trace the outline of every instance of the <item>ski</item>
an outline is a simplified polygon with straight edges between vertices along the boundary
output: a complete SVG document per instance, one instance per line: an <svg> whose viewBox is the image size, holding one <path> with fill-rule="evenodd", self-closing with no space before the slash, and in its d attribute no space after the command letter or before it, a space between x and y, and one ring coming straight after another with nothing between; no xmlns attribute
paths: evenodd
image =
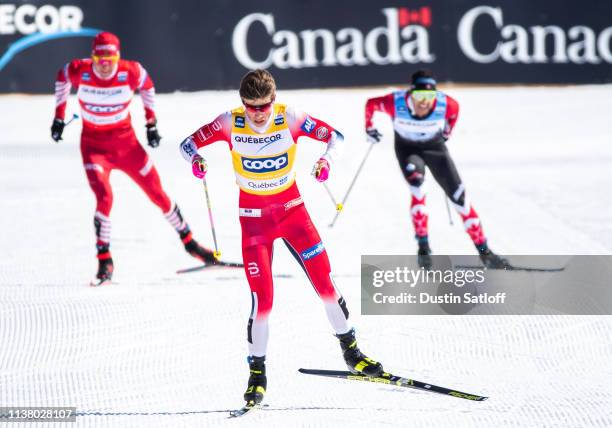
<svg viewBox="0 0 612 428"><path fill-rule="evenodd" d="M544 268L524 266L517 266L511 265L510 267L502 268L489 268L482 265L457 265L453 268L460 269L468 269L472 270L479 269L487 269L503 271L513 271L536 272L544 272L542 273L551 272L559 272L565 270L565 266L561 267L551 268Z"/></svg>
<svg viewBox="0 0 612 428"><path fill-rule="evenodd" d="M219 261L213 264L205 264L189 268L181 269L176 271L177 274L181 274L195 272L207 269L222 268L242 268L244 267L243 263Z"/></svg>
<svg viewBox="0 0 612 428"><path fill-rule="evenodd" d="M229 418L234 418L243 416L254 410L264 407L268 407L265 405L258 404L253 401L248 401L242 408L235 410L230 411L229 414Z"/></svg>
<svg viewBox="0 0 612 428"><path fill-rule="evenodd" d="M114 284L110 279L96 279L98 278L95 279L90 281L89 285L92 287L97 287L109 285Z"/></svg>
<svg viewBox="0 0 612 428"><path fill-rule="evenodd" d="M299 373L350 380L376 383L428 391L473 401L485 401L488 397L463 392L440 386L430 384L412 379L405 378L388 373L384 373L378 377L372 377L361 374L355 374L349 371L324 370L316 369L308 369L300 368Z"/></svg>

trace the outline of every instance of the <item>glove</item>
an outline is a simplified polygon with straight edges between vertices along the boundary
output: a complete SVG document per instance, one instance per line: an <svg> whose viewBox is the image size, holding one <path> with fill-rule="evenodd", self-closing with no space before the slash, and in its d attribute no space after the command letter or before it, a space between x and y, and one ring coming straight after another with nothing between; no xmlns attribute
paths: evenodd
<svg viewBox="0 0 612 428"><path fill-rule="evenodd" d="M147 135L148 145L153 148L154 148L158 147L160 143L161 137L158 132L156 127L156 123L146 124L147 131Z"/></svg>
<svg viewBox="0 0 612 428"><path fill-rule="evenodd" d="M368 128L366 131L367 137L367 141L373 144L379 143L382 137L382 134L375 128Z"/></svg>
<svg viewBox="0 0 612 428"><path fill-rule="evenodd" d="M55 118L53 121L51 128L51 135L52 139L56 142L58 142L62 139L62 135L65 124L63 120L61 119Z"/></svg>
<svg viewBox="0 0 612 428"><path fill-rule="evenodd" d="M208 168L206 162L201 156L197 155L193 157L192 164L192 171L193 175L199 179L204 179Z"/></svg>
<svg viewBox="0 0 612 428"><path fill-rule="evenodd" d="M318 182L325 182L329 177L330 166L328 161L324 158L320 158L315 164L312 171L312 174Z"/></svg>

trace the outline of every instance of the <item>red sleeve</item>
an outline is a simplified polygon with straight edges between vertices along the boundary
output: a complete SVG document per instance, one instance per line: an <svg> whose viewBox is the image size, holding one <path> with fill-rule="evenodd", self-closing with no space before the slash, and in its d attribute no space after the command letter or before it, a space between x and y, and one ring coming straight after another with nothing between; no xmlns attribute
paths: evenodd
<svg viewBox="0 0 612 428"><path fill-rule="evenodd" d="M231 140L231 119L232 115L229 111L220 115L212 122L204 125L194 132L190 137L198 149L218 141L224 141L230 144L230 150L232 147Z"/></svg>
<svg viewBox="0 0 612 428"><path fill-rule="evenodd" d="M455 126L459 117L459 103L453 98L447 95L446 98L446 114L444 117L446 120L446 126L444 129L444 138L448 139Z"/></svg>
<svg viewBox="0 0 612 428"><path fill-rule="evenodd" d="M80 74L81 60L75 59L59 70L56 77L55 88L56 105L55 112L55 118L64 120L65 116L65 112L67 104L67 100L73 85L77 89L80 82Z"/></svg>
<svg viewBox="0 0 612 428"><path fill-rule="evenodd" d="M365 123L366 129L372 127L372 117L376 111L384 113L388 115L393 120L395 114L394 99L393 94L389 94L381 97L371 98L367 100L365 108Z"/></svg>
<svg viewBox="0 0 612 428"><path fill-rule="evenodd" d="M156 123L156 117L154 107L155 90L153 82L150 76L144 67L138 62L134 61L130 61L130 85L133 91L139 91L144 106L146 122L149 123Z"/></svg>
<svg viewBox="0 0 612 428"><path fill-rule="evenodd" d="M454 127L458 119L459 109L459 105L457 101L451 97L447 95L447 104L446 113L445 117L447 122L447 126L444 132L445 136L448 138Z"/></svg>
<svg viewBox="0 0 612 428"><path fill-rule="evenodd" d="M303 112L288 110L287 115L289 128L293 139L297 143L298 138L304 136L323 142L327 143L330 141L332 132L340 133L334 128L322 120L310 116Z"/></svg>

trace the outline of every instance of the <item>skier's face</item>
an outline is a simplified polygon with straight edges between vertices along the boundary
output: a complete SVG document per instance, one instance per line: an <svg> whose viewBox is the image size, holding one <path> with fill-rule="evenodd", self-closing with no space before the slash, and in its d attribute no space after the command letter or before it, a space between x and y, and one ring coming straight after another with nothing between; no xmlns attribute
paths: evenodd
<svg viewBox="0 0 612 428"><path fill-rule="evenodd" d="M275 93L265 98L249 99L242 99L242 102L245 107L245 113L250 121L257 126L263 126L268 122L273 110L273 105L275 98Z"/></svg>
<svg viewBox="0 0 612 428"><path fill-rule="evenodd" d="M116 66L119 59L119 53L114 55L106 56L92 55L93 65L96 72L101 78L106 79L111 78Z"/></svg>
<svg viewBox="0 0 612 428"><path fill-rule="evenodd" d="M424 116L428 115L433 107L434 102L436 95L436 91L412 91L411 96L412 100L415 111L416 116Z"/></svg>

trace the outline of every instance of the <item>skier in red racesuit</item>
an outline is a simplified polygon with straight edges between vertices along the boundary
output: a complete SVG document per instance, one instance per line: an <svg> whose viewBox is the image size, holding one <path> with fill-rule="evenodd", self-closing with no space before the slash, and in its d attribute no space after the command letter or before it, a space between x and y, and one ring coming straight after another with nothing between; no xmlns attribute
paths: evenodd
<svg viewBox="0 0 612 428"><path fill-rule="evenodd" d="M91 58L72 60L58 72L55 85L56 103L55 116L51 130L52 137L57 143L62 137L67 100L72 86L76 89L83 122L83 126L80 145L83 163L89 184L96 197L96 208L94 219L99 266L96 279L91 285L100 285L111 280L114 268L110 250L110 216L113 200L113 195L109 180L111 172L116 169L121 170L136 182L154 204L158 206L172 226L177 230L187 252L205 262L214 262L213 252L201 246L193 239L188 225L183 218L178 206L170 199L162 187L159 175L150 157L137 140L131 121L129 106L135 91L140 91L145 111L148 145L154 148L158 146L161 138L156 127L157 121L154 110L154 85L146 70L137 62L120 59L120 40L112 33L102 32L94 37Z"/></svg>
<svg viewBox="0 0 612 428"><path fill-rule="evenodd" d="M354 331L348 324L348 311L344 300L334 283L326 250L305 206L295 181L294 166L297 142L307 137L327 144L327 149L313 169L313 174L318 181L325 181L343 140L342 134L324 121L275 102L276 88L272 74L263 70L256 70L245 74L239 88L243 106L222 114L213 121L201 127L181 143L181 153L192 165L193 174L202 179L207 171L206 163L196 150L218 141L226 142L231 153L237 182L240 189L239 213L242 230L242 247L245 270L252 297L252 307L247 330L249 349L250 378L244 398L249 403L259 403L263 398L266 386L265 359L268 337L268 316L272 308L273 294L273 281L271 269L273 242L280 237L304 270L324 304L328 318L340 342L345 360L350 370L376 376L382 373L382 365L363 355L357 346Z"/></svg>

